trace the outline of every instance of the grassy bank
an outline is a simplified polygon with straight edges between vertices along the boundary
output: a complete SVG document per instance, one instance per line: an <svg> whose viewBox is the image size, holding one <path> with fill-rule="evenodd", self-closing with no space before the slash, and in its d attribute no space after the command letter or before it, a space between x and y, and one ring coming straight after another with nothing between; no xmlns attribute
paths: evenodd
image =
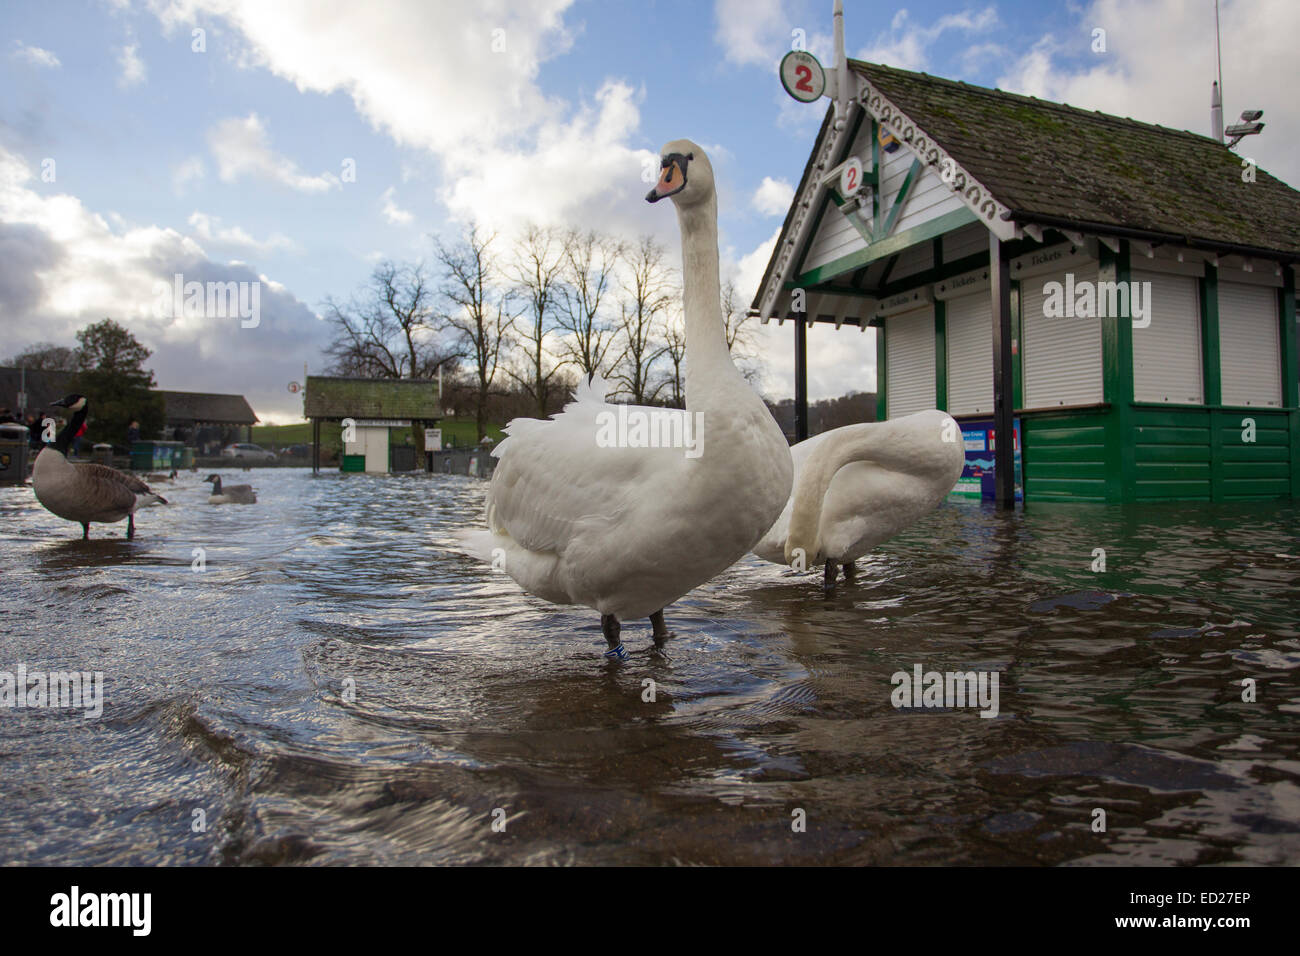
<svg viewBox="0 0 1300 956"><path fill-rule="evenodd" d="M251 441L263 447L273 450L296 444L310 444L312 439L312 427L310 422L288 425L265 425L253 427ZM441 420L439 426L442 430L444 447L469 447L475 442L475 420L462 417ZM324 422L321 427L322 448L336 453L341 450L341 426L337 423ZM411 428L395 428L390 431L390 443L396 445L409 444L411 440ZM489 424L486 431L498 443L504 436L497 425Z"/></svg>

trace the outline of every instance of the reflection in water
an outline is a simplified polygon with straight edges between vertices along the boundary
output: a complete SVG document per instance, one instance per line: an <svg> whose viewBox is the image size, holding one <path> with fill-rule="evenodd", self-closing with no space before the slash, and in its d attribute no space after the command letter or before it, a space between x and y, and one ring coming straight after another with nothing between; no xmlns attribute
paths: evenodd
<svg viewBox="0 0 1300 956"><path fill-rule="evenodd" d="M92 542L36 505L30 488L0 488L0 669L103 671L106 709L98 721L60 709L0 708L0 862L93 863L1133 863L1300 862L1300 600L1300 508L1273 503L1188 507L1037 506L1013 515L952 502L861 562L858 582L823 596L819 579L747 559L672 608L669 661L639 655L622 667L606 663L596 614L525 597L508 578L451 551L454 529L481 521L484 484L450 476L368 477L259 471L259 504L240 508L207 506L207 487L187 475L167 493L174 505L143 512L131 543L120 526L96 527ZM918 664L928 671L1000 671L1000 716L986 721L973 710L892 708L890 675ZM649 646L649 623L628 623L629 647ZM1241 679L1257 680L1257 701L1243 702ZM1096 807L1107 811L1107 832L1090 829ZM807 832L792 832L794 810L806 812ZM1095 548L1106 550L1106 570L1092 572Z"/></svg>

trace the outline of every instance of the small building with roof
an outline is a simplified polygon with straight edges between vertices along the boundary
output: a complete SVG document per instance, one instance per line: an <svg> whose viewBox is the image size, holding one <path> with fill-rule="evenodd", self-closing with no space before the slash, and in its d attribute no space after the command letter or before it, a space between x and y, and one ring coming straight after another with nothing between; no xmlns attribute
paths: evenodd
<svg viewBox="0 0 1300 956"><path fill-rule="evenodd" d="M165 438L186 442L199 448L201 454L217 454L222 447L235 442L251 440L251 429L259 420L244 396L236 394L205 393L159 390L165 402Z"/></svg>
<svg viewBox="0 0 1300 956"><path fill-rule="evenodd" d="M946 410L961 423L969 464L958 490L1012 503L1013 443L997 442L998 433L1016 435L1025 501L1211 500L1300 497L1300 403L1297 396L1296 262L1300 260L1300 194L1213 138L872 63L845 59L824 120L751 309L763 322L794 320L797 438L807 436L807 334L875 335L879 418L896 418L928 407Z"/></svg>
<svg viewBox="0 0 1300 956"><path fill-rule="evenodd" d="M343 427L343 470L361 470L371 473L411 470L416 467L416 460L396 461L390 449L390 428L417 425L436 426L441 417L441 403L438 385L435 381L403 379L374 379L345 377L307 376L304 398L304 416L313 423L313 469L318 471L320 463L320 424L325 421L342 423ZM426 452L430 444L426 435Z"/></svg>

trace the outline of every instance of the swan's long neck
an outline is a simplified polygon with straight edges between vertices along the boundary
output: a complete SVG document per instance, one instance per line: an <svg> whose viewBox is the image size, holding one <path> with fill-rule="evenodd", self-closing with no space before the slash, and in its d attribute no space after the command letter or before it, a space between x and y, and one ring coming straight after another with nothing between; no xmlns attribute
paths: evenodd
<svg viewBox="0 0 1300 956"><path fill-rule="evenodd" d="M707 199L691 206L677 208L682 238L683 280L683 297L686 338L686 391L688 408L692 406L691 397L703 394L699 387L717 379L720 373L730 373L739 378L727 348L721 309L716 196L711 194Z"/></svg>

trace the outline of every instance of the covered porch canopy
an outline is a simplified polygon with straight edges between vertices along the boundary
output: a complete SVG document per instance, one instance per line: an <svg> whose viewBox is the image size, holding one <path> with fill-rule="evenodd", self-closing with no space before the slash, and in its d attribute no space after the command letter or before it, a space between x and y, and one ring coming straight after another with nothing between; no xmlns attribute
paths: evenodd
<svg viewBox="0 0 1300 956"><path fill-rule="evenodd" d="M387 427L411 424L434 426L440 421L441 403L438 385L435 381L400 379L374 379L341 377L307 376L304 398L304 416L313 424L313 470L318 472L320 461L320 425L322 421L343 422L350 420L356 427Z"/></svg>
<svg viewBox="0 0 1300 956"><path fill-rule="evenodd" d="M1274 278L1282 300L1282 408L1296 407L1295 262L1300 259L1300 194L1207 137L866 62L847 60L848 90L828 110L750 312L765 322L795 320L796 438L807 438L807 330L815 324L877 330L878 363L883 355L883 326L888 318L952 296L983 292L991 309L992 413L996 429L1011 435L1014 411L1012 279L1042 270L1038 260L1092 261L1101 279L1127 279L1129 267L1163 258ZM1106 357L1105 401L1132 400L1132 326L1114 316L1101 320L1101 345ZM1004 505L1014 502L1012 442L996 443L997 500ZM946 369L927 387L943 408ZM932 349L944 350L942 320L936 318ZM884 399L887 368L877 386Z"/></svg>

